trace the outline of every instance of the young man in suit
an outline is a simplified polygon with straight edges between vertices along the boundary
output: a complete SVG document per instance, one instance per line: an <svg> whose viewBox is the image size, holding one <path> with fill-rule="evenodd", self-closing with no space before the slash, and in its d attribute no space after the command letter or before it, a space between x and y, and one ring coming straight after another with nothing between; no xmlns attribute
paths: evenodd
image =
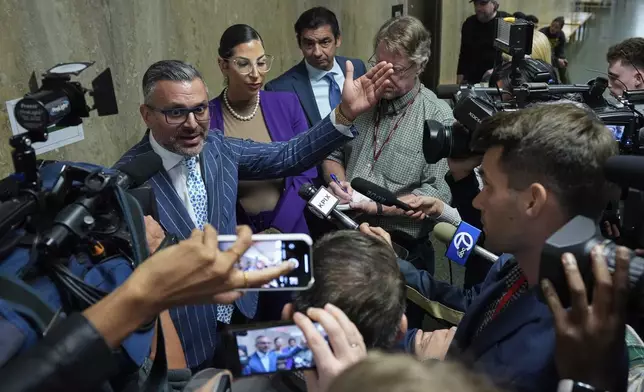
<svg viewBox="0 0 644 392"><path fill-rule="evenodd" d="M266 84L265 89L271 91L283 91L294 92L298 97L311 127L331 112L339 102L342 91L346 73L346 63L348 59L354 66L354 77L359 77L366 72L365 64L360 60L336 56L336 49L341 46L342 39L338 22L334 13L323 7L315 7L304 12L299 18L294 26L299 48L305 58L299 63L274 80Z"/></svg>
<svg viewBox="0 0 644 392"><path fill-rule="evenodd" d="M617 147L610 131L585 110L567 102L536 106L519 111L499 113L483 122L472 137L471 147L484 154L479 171L484 185L472 203L481 213L486 248L501 255L482 284L466 290L439 281L400 259L399 264L408 284L426 297L463 313L453 339L433 339L436 332L409 331L405 340L406 350L419 355L439 352L447 359L460 359L486 374L506 389L528 391L556 390L559 379L555 366L555 333L552 314L545 303L539 300L541 253L546 240L573 217L583 215L599 220L614 190L604 176L603 167L607 159L617 153ZM614 380L626 380L627 365L625 360L622 367L617 366ZM617 384L609 390L621 390Z"/></svg>
<svg viewBox="0 0 644 392"><path fill-rule="evenodd" d="M222 234L236 234L236 208L238 181L275 178L295 175L312 167L334 149L352 139L354 132L352 122L358 115L376 104L388 86L392 65L383 63L358 79L353 80L353 69L348 70L342 100L335 110L309 130L286 142L260 143L238 139L228 139L220 132L209 132L210 117L207 88L200 74L193 66L178 60L164 60L151 65L143 77L144 102L139 109L148 129L142 140L128 151L117 163L117 167L152 149L162 158L164 169L148 180L156 195L160 223L166 231L176 234L182 239L189 237L192 230L210 223ZM188 367L194 370L211 365L215 355L217 322L228 324L233 320L234 308L230 306L209 304L170 309L171 317L178 331L185 354ZM250 293L235 301L241 317L252 318L257 310L257 293Z"/></svg>

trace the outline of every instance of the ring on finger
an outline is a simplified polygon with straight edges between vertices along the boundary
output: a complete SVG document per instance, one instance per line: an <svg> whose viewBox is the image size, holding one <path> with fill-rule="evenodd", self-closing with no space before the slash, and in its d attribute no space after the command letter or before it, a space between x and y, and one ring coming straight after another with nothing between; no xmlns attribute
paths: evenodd
<svg viewBox="0 0 644 392"><path fill-rule="evenodd" d="M248 272L246 271L243 272L244 283L244 287L247 288L249 287Z"/></svg>

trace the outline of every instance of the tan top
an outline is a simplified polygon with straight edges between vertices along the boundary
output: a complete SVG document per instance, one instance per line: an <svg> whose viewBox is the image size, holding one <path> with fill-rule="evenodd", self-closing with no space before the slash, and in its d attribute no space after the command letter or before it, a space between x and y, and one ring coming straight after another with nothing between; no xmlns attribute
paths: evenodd
<svg viewBox="0 0 644 392"><path fill-rule="evenodd" d="M282 194L284 187L284 179L276 179L272 180L248 181L239 181L238 194L238 199L241 205L248 215L256 215L261 212L274 210ZM268 132L260 107L255 115L250 121L240 121L233 116L223 103L222 107L224 126L224 132L226 136L243 139L250 139L254 141L267 143L272 141Z"/></svg>

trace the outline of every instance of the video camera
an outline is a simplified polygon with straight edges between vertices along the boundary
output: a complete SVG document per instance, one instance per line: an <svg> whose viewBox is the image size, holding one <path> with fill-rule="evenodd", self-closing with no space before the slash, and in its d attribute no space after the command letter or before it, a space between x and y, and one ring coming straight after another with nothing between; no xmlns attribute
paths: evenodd
<svg viewBox="0 0 644 392"><path fill-rule="evenodd" d="M445 126L435 120L427 120L424 125L423 150L426 161L433 164L444 158L465 158L472 155L469 145L473 133L482 121L498 112L512 110L519 110L533 103L565 99L569 95L573 95L591 108L612 132L619 145L621 154L644 155L644 116L636 110L635 105L644 102L644 90L626 92L617 106L611 104L602 96L609 84L605 78L599 77L587 84L565 85L552 85L552 68L547 64L524 56L532 52L533 24L522 20L510 21L497 18L496 35L494 45L496 49L511 56L510 84L500 87L493 74L492 80L495 87L484 87L449 85L439 86L436 91L439 98L454 100L453 114L456 122L453 126Z"/></svg>
<svg viewBox="0 0 644 392"><path fill-rule="evenodd" d="M27 245L29 249L29 260L20 270L20 278L37 275L48 275L55 283L65 302L64 311L83 310L99 300L105 293L79 280L68 268L70 258L81 253L88 255L92 265L117 256L128 258L133 266L147 258L147 253L141 207L137 200L125 192L128 188L140 186L161 167L161 159L155 154L139 156L119 171L88 164L62 163L58 162L46 164L37 161L33 143L46 141L51 128L77 125L95 109L100 117L118 113L111 72L109 68L98 75L92 82L93 90L86 89L79 82L71 81L71 75L77 76L94 62L58 64L44 74L40 88L28 94L15 105L15 116L18 122L27 132L11 137L12 155L15 172L3 180L0 195L0 269L4 268L3 260L13 254L17 247ZM93 96L94 106L89 107L84 97L88 93Z"/></svg>

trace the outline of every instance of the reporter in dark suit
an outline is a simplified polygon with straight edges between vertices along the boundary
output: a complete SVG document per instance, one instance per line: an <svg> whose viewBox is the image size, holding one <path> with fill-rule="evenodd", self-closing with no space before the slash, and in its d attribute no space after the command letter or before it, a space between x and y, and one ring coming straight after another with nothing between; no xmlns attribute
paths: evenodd
<svg viewBox="0 0 644 392"><path fill-rule="evenodd" d="M342 39L338 22L334 13L323 7L315 7L304 12L299 18L294 26L299 47L304 57L302 61L274 80L266 84L265 90L294 92L298 97L306 115L310 127L328 115L337 104L341 95L346 72L346 62L350 60L354 68L354 77L358 78L367 72L365 65L361 60L348 58L335 55L337 48L341 46Z"/></svg>
<svg viewBox="0 0 644 392"><path fill-rule="evenodd" d="M571 104L558 103L538 106L513 113L499 113L483 122L472 138L472 145L476 151L485 152L480 170L484 186L472 203L481 213L481 219L486 237L486 248L494 252L503 253L482 284L464 290L439 281L425 272L416 270L410 263L400 260L399 265L408 285L420 292L431 301L435 301L463 314L446 356L446 360L463 359L509 390L535 391L556 390L560 377L555 366L555 331L553 317L547 305L538 300L541 253L546 239L577 214L599 219L612 193L612 186L604 177L602 169L604 162L618 152L612 135L601 122L593 119L586 111ZM428 350L432 345L422 331L410 330L405 341L406 350L418 354ZM615 365L614 380L626 380L626 362ZM609 390L620 390L619 381Z"/></svg>

